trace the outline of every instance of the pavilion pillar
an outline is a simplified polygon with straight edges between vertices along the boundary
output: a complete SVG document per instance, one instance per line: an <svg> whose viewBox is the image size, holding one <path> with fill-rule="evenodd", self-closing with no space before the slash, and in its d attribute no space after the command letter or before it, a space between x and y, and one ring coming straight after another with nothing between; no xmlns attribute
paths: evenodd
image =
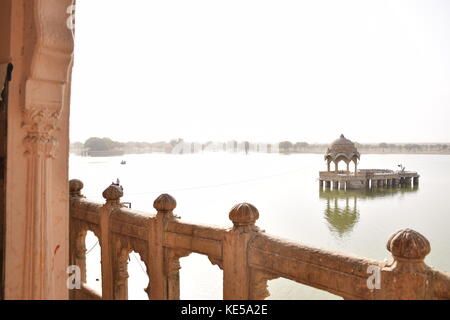
<svg viewBox="0 0 450 320"><path fill-rule="evenodd" d="M339 182L337 181L333 181L333 189L336 190L339 188Z"/></svg>
<svg viewBox="0 0 450 320"><path fill-rule="evenodd" d="M396 188L398 187L399 183L399 179L394 178L392 182L393 182L393 187Z"/></svg>
<svg viewBox="0 0 450 320"><path fill-rule="evenodd" d="M414 177L413 180L413 184L414 186L418 186L419 184L419 177Z"/></svg>
<svg viewBox="0 0 450 320"><path fill-rule="evenodd" d="M411 187L412 182L412 178L410 177L406 177L405 180L405 186L407 187Z"/></svg>
<svg viewBox="0 0 450 320"><path fill-rule="evenodd" d="M391 188L392 183L392 179L387 179L387 187L390 188Z"/></svg>

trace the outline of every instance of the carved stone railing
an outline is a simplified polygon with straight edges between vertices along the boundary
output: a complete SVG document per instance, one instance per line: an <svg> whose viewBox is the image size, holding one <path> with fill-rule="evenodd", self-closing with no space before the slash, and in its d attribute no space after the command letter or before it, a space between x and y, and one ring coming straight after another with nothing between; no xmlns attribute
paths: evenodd
<svg viewBox="0 0 450 320"><path fill-rule="evenodd" d="M123 195L122 187L114 183L102 193L106 201L103 205L88 201L80 194L84 184L78 180L70 180L70 264L80 266L82 286L80 290L71 290L71 299L128 299L127 276L128 255L133 251L139 253L147 268L149 285L146 291L150 299L180 299L179 284L179 259L193 253L198 253L206 256L223 270L223 298L227 300L234 299L263 299L269 296L267 281L278 278L286 278L308 286L324 290L347 299L450 299L450 274L432 269L424 263L424 259L431 249L428 240L416 231L404 229L392 235L386 244L393 257L392 262L381 262L308 246L267 235L255 225L260 213L253 205L246 203L238 204L231 209L229 217L233 224L233 228L221 228L184 222L172 212L176 207L176 200L168 194L160 195L154 202L155 214L147 214L126 209L120 200ZM86 255L85 238L87 231L92 231L99 239L101 250L102 294L93 291L86 283Z"/></svg>

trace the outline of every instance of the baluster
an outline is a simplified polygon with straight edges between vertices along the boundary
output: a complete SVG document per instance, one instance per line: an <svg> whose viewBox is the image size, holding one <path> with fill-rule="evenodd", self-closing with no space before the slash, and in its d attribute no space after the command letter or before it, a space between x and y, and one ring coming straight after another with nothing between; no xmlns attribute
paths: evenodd
<svg viewBox="0 0 450 320"><path fill-rule="evenodd" d="M69 249L70 265L74 265L80 267L80 275L82 283L86 283L86 253L85 238L87 230L83 229L78 223L74 223L71 220L69 231L69 238L70 244ZM77 202L78 202L85 197L80 193L84 186L82 181L75 179L69 181L70 209L71 210L75 207ZM70 290L69 294L71 299L75 299L76 290Z"/></svg>
<svg viewBox="0 0 450 320"><path fill-rule="evenodd" d="M192 252L182 249L177 249L165 248L165 255L166 260L165 267L166 265L167 282L167 294L168 300L180 300L180 280L179 276L180 264L179 259L187 256Z"/></svg>
<svg viewBox="0 0 450 320"><path fill-rule="evenodd" d="M100 210L100 229L101 259L102 281L102 298L105 300L110 300L114 299L114 285L113 262L112 252L115 249L111 247L111 238L110 221L111 213L122 206L120 200L123 195L123 188L119 185L113 183L103 191L102 196L107 200Z"/></svg>
<svg viewBox="0 0 450 320"><path fill-rule="evenodd" d="M116 243L116 254L113 260L114 262L113 271L114 269L114 300L128 300L128 280L129 276L128 271L128 266L129 250L122 247L120 243Z"/></svg>
<svg viewBox="0 0 450 320"><path fill-rule="evenodd" d="M166 248L164 248L164 234L166 223L176 218L172 211L176 208L176 200L168 194L162 194L154 201L153 206L157 211L156 218L151 220L149 234L148 243L149 247L147 260L147 264L149 267L149 288L146 289L150 299L165 300L176 297L170 295L173 290L168 289L171 287L169 279L168 266L166 266L168 253Z"/></svg>
<svg viewBox="0 0 450 320"><path fill-rule="evenodd" d="M223 244L223 298L226 300L245 300L250 299L250 268L248 264L248 256L247 251L249 242L256 234L260 229L254 224L259 217L258 209L249 203L242 203L234 206L229 213L229 218L233 223L233 227L225 236Z"/></svg>
<svg viewBox="0 0 450 320"><path fill-rule="evenodd" d="M430 299L432 294L431 289L432 283L431 278L433 274L432 269L425 264L424 259L429 253L431 249L429 241L422 234L410 229L403 229L391 235L387 243L387 248L391 253L393 257L393 262L382 270L381 277L381 291L376 298L385 299Z"/></svg>

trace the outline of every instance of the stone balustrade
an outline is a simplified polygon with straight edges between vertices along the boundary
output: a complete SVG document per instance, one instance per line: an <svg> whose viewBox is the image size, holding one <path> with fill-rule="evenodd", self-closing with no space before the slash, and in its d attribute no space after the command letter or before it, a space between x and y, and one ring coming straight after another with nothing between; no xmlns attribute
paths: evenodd
<svg viewBox="0 0 450 320"><path fill-rule="evenodd" d="M162 194L154 202L155 214L147 214L126 208L120 201L124 191L120 185L112 184L102 193L106 203L100 204L86 200L82 194L83 183L78 180L70 180L70 256L71 264L80 266L82 285L80 290L71 290L71 299L128 299L127 272L128 255L133 251L139 253L147 268L149 285L146 291L150 299L180 299L179 259L193 253L205 255L223 270L223 298L227 300L260 299L268 298L267 281L278 278L286 278L308 286L324 290L347 299L450 299L450 274L432 269L423 262L431 248L427 239L416 231L408 229L399 230L388 239L387 248L393 257L391 262L381 262L317 248L270 236L256 226L259 215L257 208L247 203L238 204L231 209L229 217L233 225L230 229L183 222L175 213L176 200L168 194ZM88 231L92 231L98 237L101 249L102 291L101 296L86 285L86 256L85 237Z"/></svg>

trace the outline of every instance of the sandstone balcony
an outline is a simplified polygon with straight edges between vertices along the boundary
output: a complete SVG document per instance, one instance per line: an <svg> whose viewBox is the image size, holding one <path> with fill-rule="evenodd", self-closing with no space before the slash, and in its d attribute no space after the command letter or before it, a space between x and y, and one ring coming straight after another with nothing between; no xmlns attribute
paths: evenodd
<svg viewBox="0 0 450 320"><path fill-rule="evenodd" d="M177 202L168 194L160 195L154 202L155 214L145 214L128 209L120 202L124 192L119 185L113 184L103 192L104 204L90 202L82 196L83 183L78 180L70 180L70 256L71 264L80 266L82 283L80 290L71 290L71 299L128 299L127 281L128 277L127 266L129 252L134 251L140 254L146 266L149 279L147 293L150 299L179 299L179 259L193 253L205 255L223 270L223 299L263 299L269 296L267 281L278 278L286 278L302 284L323 290L347 299L450 299L450 274L432 269L423 261L431 249L427 239L414 230L404 229L392 234L387 243L387 248L392 254L392 262L381 262L308 246L269 235L255 226L260 214L253 205L246 203L238 204L228 213L233 226L229 228L220 228L184 222L173 213ZM101 249L102 297L86 285L86 256L85 237L88 230L94 232L99 239ZM374 270L378 270L378 276L374 286L369 285Z"/></svg>

